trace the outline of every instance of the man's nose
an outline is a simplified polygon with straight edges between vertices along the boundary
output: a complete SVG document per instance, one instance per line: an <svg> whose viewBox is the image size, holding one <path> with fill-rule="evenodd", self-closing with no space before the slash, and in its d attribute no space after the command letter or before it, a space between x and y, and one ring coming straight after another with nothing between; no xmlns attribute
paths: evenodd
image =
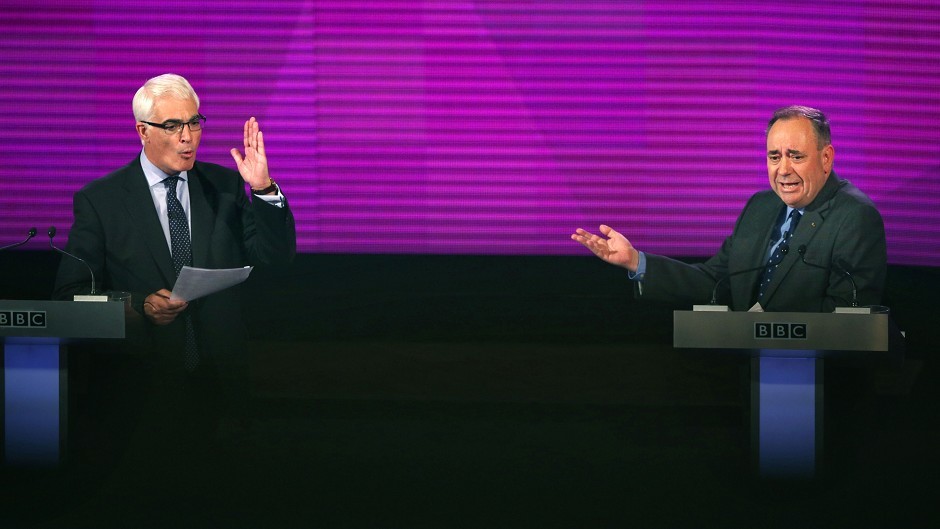
<svg viewBox="0 0 940 529"><path fill-rule="evenodd" d="M190 142L192 139L192 133L189 126L184 124L180 131L180 140L183 142Z"/></svg>
<svg viewBox="0 0 940 529"><path fill-rule="evenodd" d="M782 156L778 168L778 172L781 174L789 174L791 167L791 160L786 156Z"/></svg>

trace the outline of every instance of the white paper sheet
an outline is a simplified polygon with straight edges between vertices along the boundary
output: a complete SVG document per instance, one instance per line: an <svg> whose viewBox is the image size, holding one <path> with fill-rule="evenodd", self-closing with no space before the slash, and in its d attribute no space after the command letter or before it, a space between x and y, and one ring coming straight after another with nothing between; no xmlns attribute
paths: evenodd
<svg viewBox="0 0 940 529"><path fill-rule="evenodd" d="M199 298L238 284L246 280L253 268L249 266L231 269L207 269L184 266L181 271L172 290L171 300L192 301Z"/></svg>

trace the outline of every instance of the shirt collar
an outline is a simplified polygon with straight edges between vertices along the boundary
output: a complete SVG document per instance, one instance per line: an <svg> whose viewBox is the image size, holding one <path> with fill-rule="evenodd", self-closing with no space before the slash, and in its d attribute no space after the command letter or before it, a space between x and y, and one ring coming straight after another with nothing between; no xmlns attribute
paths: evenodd
<svg viewBox="0 0 940 529"><path fill-rule="evenodd" d="M785 215L784 219L789 218L789 217L794 210L796 208L790 207L792 206L787 206L786 214ZM805 212L805 206L804 208L796 209L797 212L798 210L802 216Z"/></svg>
<svg viewBox="0 0 940 529"><path fill-rule="evenodd" d="M149 187L153 187L155 185L163 182L167 178L173 175L168 175L158 168L148 159L143 151L141 151L140 162ZM186 181L187 179L187 171L183 171L177 175L181 180Z"/></svg>

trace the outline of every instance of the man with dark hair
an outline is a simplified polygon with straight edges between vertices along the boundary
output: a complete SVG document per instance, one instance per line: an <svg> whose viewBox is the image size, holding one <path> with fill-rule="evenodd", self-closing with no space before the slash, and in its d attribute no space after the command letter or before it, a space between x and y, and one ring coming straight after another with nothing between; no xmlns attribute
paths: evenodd
<svg viewBox="0 0 940 529"><path fill-rule="evenodd" d="M600 226L601 237L579 228L571 237L607 262L627 269L640 297L675 304L703 304L711 299L713 290L721 280L718 299L735 310L750 310L757 302L764 311L832 312L836 306L850 306L855 300L850 273L857 286L858 305L880 304L883 292L887 261L885 233L881 215L868 197L847 181L837 178L833 170L834 153L828 119L820 110L801 106L791 106L777 110L769 121L766 133L768 175L771 189L757 193L750 198L736 223L732 234L725 240L717 254L703 263L690 264L638 251L625 236L605 225Z"/></svg>

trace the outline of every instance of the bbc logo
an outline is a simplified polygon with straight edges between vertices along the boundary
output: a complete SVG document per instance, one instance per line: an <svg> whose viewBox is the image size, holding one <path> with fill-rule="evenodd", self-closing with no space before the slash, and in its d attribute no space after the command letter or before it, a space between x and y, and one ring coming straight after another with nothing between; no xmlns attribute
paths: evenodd
<svg viewBox="0 0 940 529"><path fill-rule="evenodd" d="M25 328L46 328L46 311L0 311L0 327Z"/></svg>
<svg viewBox="0 0 940 529"><path fill-rule="evenodd" d="M803 323L782 323L756 322L754 330L754 339L807 339L807 324Z"/></svg>

